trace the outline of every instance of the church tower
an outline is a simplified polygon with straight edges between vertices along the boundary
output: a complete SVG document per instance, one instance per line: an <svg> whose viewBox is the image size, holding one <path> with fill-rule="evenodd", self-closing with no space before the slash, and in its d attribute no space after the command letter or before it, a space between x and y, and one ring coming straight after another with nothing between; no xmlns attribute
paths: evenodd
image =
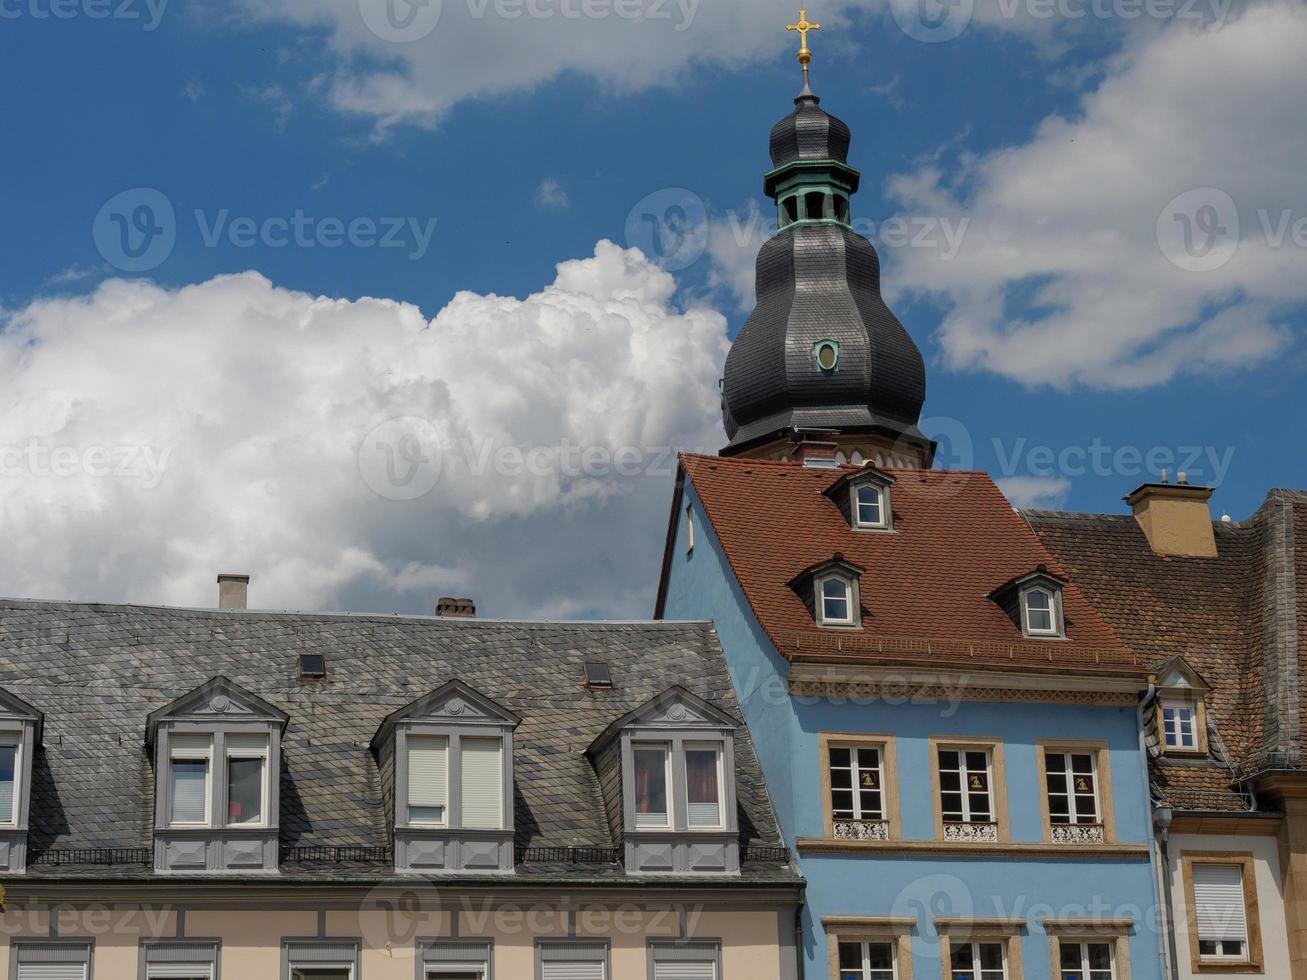
<svg viewBox="0 0 1307 980"><path fill-rule="evenodd" d="M925 395L925 369L920 350L881 298L879 256L870 242L852 229L850 201L859 188L860 173L847 163L852 134L845 123L823 110L809 83L808 31L820 29L801 12L799 23L789 27L802 35L803 88L795 102L796 108L772 129L770 145L773 168L765 177L765 193L776 202L780 231L762 246L757 262L757 305L729 352L722 386L724 422L729 442L722 455L791 460L820 445L850 461L925 468L932 464L935 446L917 427Z"/></svg>

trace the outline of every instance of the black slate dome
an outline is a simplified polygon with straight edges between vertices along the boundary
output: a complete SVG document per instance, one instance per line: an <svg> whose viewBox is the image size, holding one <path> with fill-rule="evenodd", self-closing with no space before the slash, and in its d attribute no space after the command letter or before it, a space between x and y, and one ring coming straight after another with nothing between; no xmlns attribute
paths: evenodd
<svg viewBox="0 0 1307 980"><path fill-rule="evenodd" d="M849 200L858 188L860 174L846 163L852 135L846 125L820 108L819 100L805 87L793 112L772 129L771 150L776 169L766 176L766 191L777 203L781 230L761 248L757 264L757 305L728 354L723 385L723 420L730 442L723 454L744 453L798 430L867 435L929 448L930 444L917 427L926 392L923 355L880 295L880 261L874 246L851 228Z"/></svg>
<svg viewBox="0 0 1307 980"><path fill-rule="evenodd" d="M796 110L776 124L771 133L770 149L773 165L778 168L803 160L835 160L846 164L851 141L851 131L845 123L820 108L820 99L807 90L796 101Z"/></svg>

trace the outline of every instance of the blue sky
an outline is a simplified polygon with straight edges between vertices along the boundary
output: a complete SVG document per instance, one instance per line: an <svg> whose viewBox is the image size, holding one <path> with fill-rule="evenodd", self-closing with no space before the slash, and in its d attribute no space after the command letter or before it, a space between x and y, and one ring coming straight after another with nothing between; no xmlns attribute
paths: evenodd
<svg viewBox="0 0 1307 980"><path fill-rule="evenodd" d="M638 219L642 201L704 208L703 253L640 301L671 331L693 319L706 332L693 365L655 331L662 358L656 376L624 362L611 389L595 379L583 407L564 407L550 440L592 409L622 417L623 437L704 446L720 434L712 388L723 346L695 311L716 310L732 337L747 315L748 270L760 237L731 235L760 198L769 127L787 111L799 84L788 3L708 1L646 19L565 18L554 0L519 18L473 0L448 0L431 35L400 45L374 36L358 0L132 3L101 19L95 0L69 0L68 17L47 16L50 0L0 0L0 79L5 84L0 301L14 348L0 358L16 400L65 379L54 415L27 410L4 436L17 445L31 433L126 445L169 405L150 378L196 372L190 388L258 400L241 386L254 376L282 386L294 339L259 340L300 323L313 298L395 300L441 320L469 347L467 364L494 364L479 340L530 349L534 312L529 298L545 290L614 299L602 262L558 279L557 264L594 258L598 241L652 250ZM1307 486L1307 460L1299 449L1306 230L1299 174L1306 145L1301 72L1265 42L1307 37L1301 10L1276 2L1216 11L1205 30L1186 17L1134 18L1063 0L1044 18L1039 0L962 0L936 13L971 16L956 38L927 44L903 30L918 8L899 0L895 18L886 3L813 4L814 87L854 131L852 161L865 176L854 210L868 228L897 216L923 229L924 249L878 241L892 304L928 357L928 417L953 462L993 471L1022 502L1119 512L1150 458L1218 486L1216 513L1249 516L1271 486ZM414 514L471 522L485 542L508 542L544 518L593 547L595 595L577 603L549 590L487 602L502 613L640 613L660 543L671 478L652 477L623 510L604 488L552 495L514 485L532 504L495 510L500 474L485 475L453 511L350 512L369 555L359 569L297 592L289 564L274 574L277 601L421 608L435 587L494 588L502 579L469 532L447 564L404 544ZM3 591L108 598L201 600L198 569L211 558L260 566L268 557L251 529L228 552L183 544L197 517L178 500L80 482L55 492L28 473L6 476L15 513L73 512L131 498L142 520L160 521L155 568L188 554L164 579L110 554L89 574L52 559ZM1176 196L1197 186L1228 194L1240 220L1237 256L1213 270L1179 269L1153 230ZM175 245L141 273L116 268L103 207L145 187L174 208ZM253 270L264 279L248 288L279 300L274 313L254 298L197 307L192 318L247 345L224 377L177 307L222 276ZM196 468L247 457L254 429L226 439L216 419L165 438ZM460 419L486 411L498 439L531 440L498 413L525 366L507 360L456 407ZM276 244L298 212L316 233L369 218L399 246ZM601 584L624 559L603 545L617 520L639 568L624 572L619 596L604 596ZM604 346L550 346L553 385L576 385L576 361ZM80 374L70 350L79 336L97 336L100 373ZM1200 232L1226 216L1208 190L1189 208ZM228 463L237 492L282 476L248 467ZM958 256L941 254L940 222L966 230ZM315 444L301 417L283 410L285 440ZM361 323L339 355L368 357L368 326ZM92 404L97 423L76 434L67 419ZM43 527L48 542L81 526L64 518ZM677 422L655 421L658 399L677 401ZM137 323L114 339L112 308ZM388 404L377 418L425 413ZM223 519L249 529L248 512L237 508ZM612 273L654 283L656 269ZM180 575L188 585L147 596ZM39 372L23 351L41 344ZM299 538L277 542L283 563ZM521 573L551 574L542 558Z"/></svg>

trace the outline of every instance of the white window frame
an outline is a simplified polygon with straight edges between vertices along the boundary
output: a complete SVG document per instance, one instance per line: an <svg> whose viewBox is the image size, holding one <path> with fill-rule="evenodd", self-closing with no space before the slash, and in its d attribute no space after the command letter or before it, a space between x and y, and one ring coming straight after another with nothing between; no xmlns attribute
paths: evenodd
<svg viewBox="0 0 1307 980"><path fill-rule="evenodd" d="M886 530L889 526L889 494L886 489L871 483L864 483L854 485L850 488L851 504L854 528L868 530ZM876 521L867 521L863 519L862 504L859 498L864 489L875 493L877 497L877 508L880 516Z"/></svg>
<svg viewBox="0 0 1307 980"><path fill-rule="evenodd" d="M980 946L996 946L1000 948L1002 967L1001 977L1005 980L1009 977L1009 957L1008 943L1001 939L983 939L973 941L963 942L949 941L946 953L952 975L956 979L956 973L952 973L952 953L954 948L970 947L972 952L973 968L969 971L971 975L971 980L991 980L985 974L993 974L993 970L983 970L981 967Z"/></svg>
<svg viewBox="0 0 1307 980"><path fill-rule="evenodd" d="M692 831L726 829L724 798L725 794L724 745L720 740L706 742L687 742L682 745L681 764L685 773L686 799L686 827ZM695 824L691 822L690 815L688 756L690 751L711 751L715 756L717 779L717 821L712 824Z"/></svg>
<svg viewBox="0 0 1307 980"><path fill-rule="evenodd" d="M1058 591L1045 585L1032 585L1021 589L1022 614L1027 635L1035 637L1059 637L1063 635L1061 623L1060 606ZM1050 624L1049 628L1036 628L1033 624L1032 612L1048 613ZM1048 609L1034 610L1031 604L1032 597L1037 594L1048 596Z"/></svg>
<svg viewBox="0 0 1307 980"><path fill-rule="evenodd" d="M1080 980L1097 980L1091 973L1100 973L1103 971L1090 971L1089 946L1105 946L1109 953L1108 980L1115 980L1117 974L1116 967L1116 959L1117 943L1111 940L1097 939L1074 939L1058 938L1057 976L1053 980L1064 980L1067 972L1062 963L1062 951L1071 948L1078 949L1081 966L1077 970Z"/></svg>
<svg viewBox="0 0 1307 980"><path fill-rule="evenodd" d="M898 980L899 974L898 938L856 939L841 939L837 937L836 968L837 980L842 980L851 971L840 964L838 947L848 945L858 946L861 955L862 965L857 980L881 980L885 971L878 969L874 971L870 964L870 946L888 946L891 953L891 967L889 975L892 980Z"/></svg>
<svg viewBox="0 0 1307 980"><path fill-rule="evenodd" d="M228 807L228 813L223 814L224 826L232 828L249 829L265 829L269 826L271 794L270 738L266 738L261 748L233 747L228 743L232 736L245 733L226 733L224 740L224 759L223 772L225 801ZM248 821L234 822L230 819L230 801L229 797L231 781L230 774L230 765L233 760L242 761L257 760L261 761L260 800L260 817L258 821Z"/></svg>
<svg viewBox="0 0 1307 980"><path fill-rule="evenodd" d="M1194 951L1200 963L1223 964L1248 964L1252 958L1252 923L1249 919L1247 885L1244 874L1245 864L1233 861L1228 864L1217 862L1194 863L1190 869L1195 907L1192 914L1198 919L1198 876L1200 869L1224 868L1235 869L1239 878L1239 915L1243 922L1243 939L1203 939L1201 925L1195 925L1193 934L1198 945ZM1216 942L1219 946L1231 941L1240 942L1241 948L1238 954L1229 954L1219 950L1215 953L1203 953L1201 947L1203 942Z"/></svg>
<svg viewBox="0 0 1307 980"><path fill-rule="evenodd" d="M212 826L213 820L214 741L212 733L197 733L183 732L170 734L168 740L168 758L166 814L169 828L208 828ZM176 781L173 764L178 761L202 761L206 762L206 770L204 790L204 818L201 822L178 821L173 818L176 788ZM177 744L177 737L185 738L206 738L208 743L202 748Z"/></svg>
<svg viewBox="0 0 1307 980"><path fill-rule="evenodd" d="M12 800L11 813L6 817L0 814L0 827L15 828L19 825L19 817L22 811L23 773L23 734L21 730L0 732L0 747L14 748L14 756Z"/></svg>
<svg viewBox="0 0 1307 980"><path fill-rule="evenodd" d="M838 574L827 574L817 578L815 585L817 610L819 624L823 626L856 626L855 599L855 590L852 582L848 577ZM847 618L832 618L827 616L826 605L825 587L828 582L839 582L844 586L847 611Z"/></svg>
<svg viewBox="0 0 1307 980"><path fill-rule="evenodd" d="M1200 745L1198 727L1198 713L1196 704L1181 699L1163 699L1161 703L1162 739L1166 749L1185 752L1198 752ZM1175 730L1176 742L1172 742L1167 731L1167 712L1175 712ZM1187 721L1189 729L1189 740L1187 745L1182 736L1183 722L1181 712Z"/></svg>
<svg viewBox="0 0 1307 980"><path fill-rule="evenodd" d="M825 762L829 774L845 768L831 764L830 753L837 750L846 750L850 752L850 763L847 769L850 775L853 798L852 816L841 816L837 814L833 799L834 792L839 791L834 785L834 779L830 779L831 797L828 801L832 821L887 821L888 803L885 784L885 747L881 745L861 745L832 742L827 747L827 756ZM862 789L859 783L858 774L866 768L860 764L859 758L862 751L876 752L877 761L876 770L880 800L880 813L872 816L863 812L861 798Z"/></svg>
<svg viewBox="0 0 1307 980"><path fill-rule="evenodd" d="M639 776L635 766L635 760L638 752L656 750L662 752L664 757L665 807L666 811L663 815L663 822L655 823L648 820L656 814L640 814L638 798L632 798L632 808L636 829L671 829L674 824L675 802L672 760L674 753L674 746L671 742L648 740L637 740L631 742L632 776L633 780Z"/></svg>
<svg viewBox="0 0 1307 980"><path fill-rule="evenodd" d="M1048 804L1049 821L1053 824L1064 825L1099 825L1104 823L1098 768L1098 752L1091 750L1081 751L1077 750L1045 749L1045 778L1050 774L1047 765L1047 760L1052 757L1060 757L1063 761L1067 789L1064 794L1056 794L1048 787L1047 782L1043 788ZM1072 786L1073 773L1072 764L1072 756L1087 756L1090 761L1090 774L1095 812L1093 819L1083 819L1077 808L1076 795ZM1067 799L1067 822L1059 821L1054 813L1051 801L1053 797L1065 795Z"/></svg>
<svg viewBox="0 0 1307 980"><path fill-rule="evenodd" d="M686 550L687 554L693 552L695 545L694 509L692 504L686 506L685 513L685 522Z"/></svg>
<svg viewBox="0 0 1307 980"><path fill-rule="evenodd" d="M427 829L431 828L442 829L451 827L450 774L453 758L452 747L453 739L447 735L432 735L417 733L408 733L405 739L405 756L403 763L406 768L406 790L404 804L405 821L407 827ZM444 803L442 809L443 819L439 821L413 819L413 810L429 807L425 804L413 804L412 797L411 762L409 757L415 741L420 742L443 743L443 750L445 758L444 775Z"/></svg>
<svg viewBox="0 0 1307 980"><path fill-rule="evenodd" d="M946 824L960 823L985 825L997 823L996 803L997 799L994 781L994 750L992 746L956 746L941 742L936 748L936 757L933 761L937 771L940 797L939 802L941 821ZM986 791L988 799L989 817L983 820L975 820L971 808L970 795L975 791L968 789L966 776L977 771L968 767L966 756L971 753L983 753L985 757ZM951 819L944 806L943 796L946 791L943 786L943 767L939 755L945 752L955 753L958 757L962 817L961 821Z"/></svg>

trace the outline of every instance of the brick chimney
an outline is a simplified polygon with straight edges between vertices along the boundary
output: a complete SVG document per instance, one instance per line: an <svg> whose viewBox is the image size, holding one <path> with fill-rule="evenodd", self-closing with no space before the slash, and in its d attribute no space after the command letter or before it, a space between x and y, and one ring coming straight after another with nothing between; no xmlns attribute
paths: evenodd
<svg viewBox="0 0 1307 980"><path fill-rule="evenodd" d="M246 609L248 598L249 575L235 574L219 574L217 578L219 589L219 609Z"/></svg>
<svg viewBox="0 0 1307 980"><path fill-rule="evenodd" d="M1165 482L1144 484L1125 498L1154 552L1159 555L1182 557L1214 557L1218 555L1208 501L1213 494L1213 489L1189 485L1185 474L1181 472L1176 485Z"/></svg>
<svg viewBox="0 0 1307 980"><path fill-rule="evenodd" d="M463 618L476 618L476 607L474 601L468 598L459 599L443 597L438 600L436 607L436 615L440 617Z"/></svg>

